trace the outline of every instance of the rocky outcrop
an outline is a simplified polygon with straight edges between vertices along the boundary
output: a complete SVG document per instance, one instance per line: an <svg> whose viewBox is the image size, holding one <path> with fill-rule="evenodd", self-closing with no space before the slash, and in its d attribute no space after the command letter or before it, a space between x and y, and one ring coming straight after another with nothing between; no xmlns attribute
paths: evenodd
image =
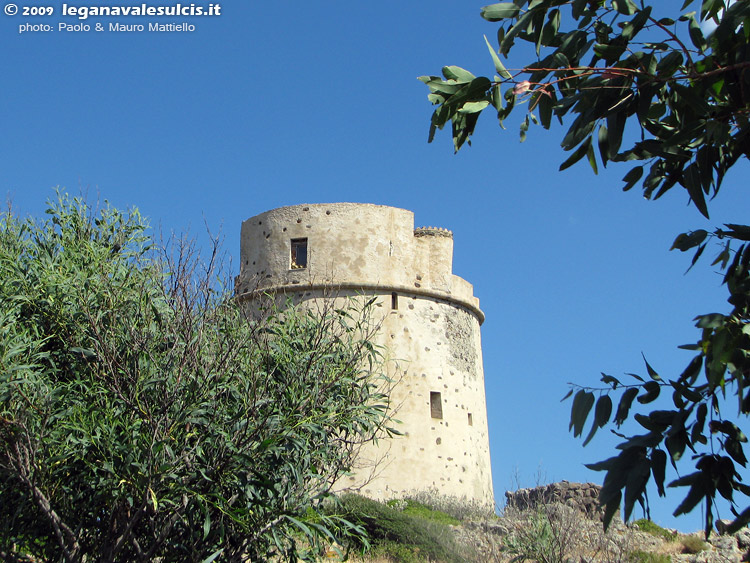
<svg viewBox="0 0 750 563"><path fill-rule="evenodd" d="M526 510L553 503L559 503L574 508L589 518L602 520L603 512L598 505L598 499L601 486L591 483L574 483L566 481L563 481L547 485L531 488L525 488L514 491L505 492L507 506L520 510Z"/></svg>

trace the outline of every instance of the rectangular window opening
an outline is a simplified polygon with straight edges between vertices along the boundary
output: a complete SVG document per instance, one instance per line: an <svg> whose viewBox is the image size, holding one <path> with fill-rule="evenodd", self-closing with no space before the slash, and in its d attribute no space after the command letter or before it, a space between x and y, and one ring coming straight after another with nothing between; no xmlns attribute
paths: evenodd
<svg viewBox="0 0 750 563"><path fill-rule="evenodd" d="M391 309L394 310L398 310L398 294L394 291L391 295Z"/></svg>
<svg viewBox="0 0 750 563"><path fill-rule="evenodd" d="M469 426L473 426L473 420L472 413L468 413L468 424Z"/></svg>
<svg viewBox="0 0 750 563"><path fill-rule="evenodd" d="M301 238L297 239L291 239L291 269L303 269L307 267L307 238Z"/></svg>
<svg viewBox="0 0 750 563"><path fill-rule="evenodd" d="M442 400L440 392L430 392L430 399L431 417L437 419L443 419L442 406Z"/></svg>

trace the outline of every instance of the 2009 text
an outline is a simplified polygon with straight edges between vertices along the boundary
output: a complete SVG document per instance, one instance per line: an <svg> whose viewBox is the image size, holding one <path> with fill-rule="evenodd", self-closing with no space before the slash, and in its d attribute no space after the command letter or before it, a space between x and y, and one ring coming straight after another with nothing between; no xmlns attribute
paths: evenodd
<svg viewBox="0 0 750 563"><path fill-rule="evenodd" d="M52 15L54 12L54 7L50 6L22 6L22 16L37 16Z"/></svg>

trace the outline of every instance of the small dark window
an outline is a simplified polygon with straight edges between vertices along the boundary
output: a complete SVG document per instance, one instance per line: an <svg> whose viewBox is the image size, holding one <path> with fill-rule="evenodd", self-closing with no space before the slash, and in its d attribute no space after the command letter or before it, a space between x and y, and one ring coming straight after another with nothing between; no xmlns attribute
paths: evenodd
<svg viewBox="0 0 750 563"><path fill-rule="evenodd" d="M430 392L430 397L431 417L437 419L443 419L442 406L442 400L440 392Z"/></svg>
<svg viewBox="0 0 750 563"><path fill-rule="evenodd" d="M473 420L472 413L468 413L468 424L469 426L473 426Z"/></svg>
<svg viewBox="0 0 750 563"><path fill-rule="evenodd" d="M291 269L302 269L307 267L307 238L291 239Z"/></svg>
<svg viewBox="0 0 750 563"><path fill-rule="evenodd" d="M397 310L398 308L398 294L394 292L391 295L391 309L393 310Z"/></svg>

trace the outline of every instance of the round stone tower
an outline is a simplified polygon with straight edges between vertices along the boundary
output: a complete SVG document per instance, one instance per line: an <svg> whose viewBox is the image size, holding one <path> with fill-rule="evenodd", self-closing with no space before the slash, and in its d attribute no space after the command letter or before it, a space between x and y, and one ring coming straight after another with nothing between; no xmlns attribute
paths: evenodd
<svg viewBox="0 0 750 563"><path fill-rule="evenodd" d="M338 489L357 489L367 496L383 500L419 491L436 490L439 494L463 498L487 506L494 506L489 449L480 330L484 317L470 283L452 274L453 237L451 231L431 227L415 228L412 211L370 204L336 203L289 206L268 211L244 221L241 232L241 270L236 284L239 298L246 301L268 292L287 294L297 302L320 299L330 296L375 296L377 312L383 316L377 338L395 360L392 376L397 382L390 395L402 436L369 445L360 452L357 472L338 484Z"/></svg>

